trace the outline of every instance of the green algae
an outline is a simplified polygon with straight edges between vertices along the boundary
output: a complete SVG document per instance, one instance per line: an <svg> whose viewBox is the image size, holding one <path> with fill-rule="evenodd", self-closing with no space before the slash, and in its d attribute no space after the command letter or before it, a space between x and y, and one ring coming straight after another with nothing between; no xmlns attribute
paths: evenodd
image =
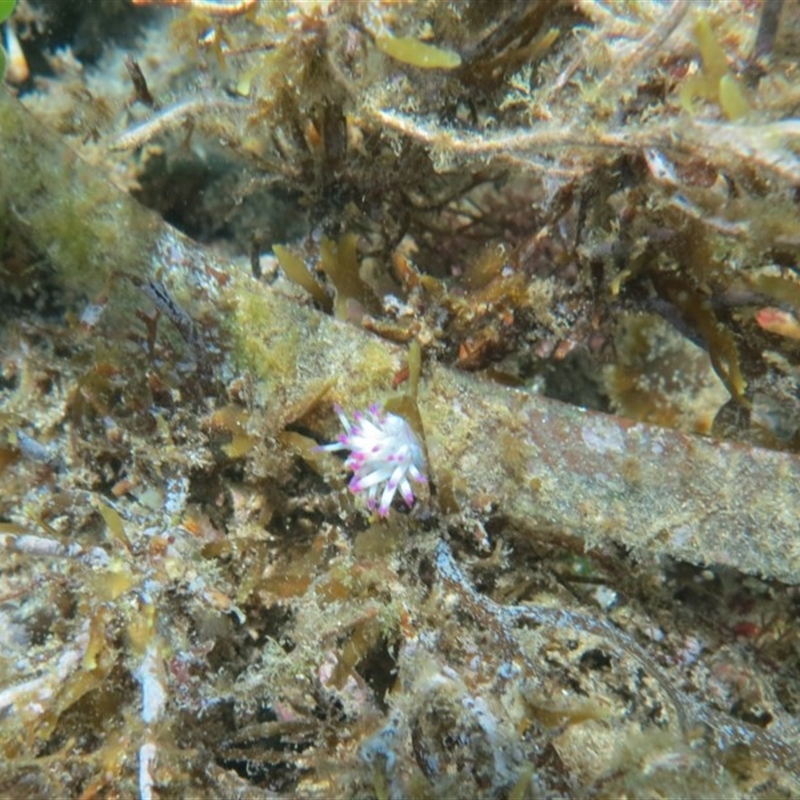
<svg viewBox="0 0 800 800"><path fill-rule="evenodd" d="M376 45L380 51L400 62L423 69L454 69L461 65L461 58L456 52L425 43L413 37L378 36L375 40Z"/></svg>
<svg viewBox="0 0 800 800"><path fill-rule="evenodd" d="M116 275L143 276L151 270L150 255L156 229L154 216L131 199L123 195L80 159L56 146L57 137L36 123L30 113L3 91L0 100L0 123L4 152L14 154L5 160L0 180L0 200L5 227L12 226L24 236L27 231L47 232L47 240L38 236L26 236L32 249L45 253L52 261L53 273L64 294L95 298L107 294ZM117 291L113 292L114 302L120 302L130 308L133 292L119 280Z"/></svg>

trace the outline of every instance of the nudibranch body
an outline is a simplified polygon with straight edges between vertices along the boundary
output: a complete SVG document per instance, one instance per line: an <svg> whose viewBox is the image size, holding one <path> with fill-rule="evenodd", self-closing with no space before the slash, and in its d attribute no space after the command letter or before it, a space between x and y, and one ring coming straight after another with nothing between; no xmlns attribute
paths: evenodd
<svg viewBox="0 0 800 800"><path fill-rule="evenodd" d="M338 406L336 412L344 429L337 442L321 446L321 450L332 451L346 450L351 451L344 464L354 473L348 487L355 493L366 492L368 506L372 509L377 508L379 516L385 517L398 490L408 506L413 506L414 496L410 479L422 484L427 480L424 474L425 462L422 448L410 425L400 416L382 411L381 407L373 404L366 413L355 412L352 423Z"/></svg>

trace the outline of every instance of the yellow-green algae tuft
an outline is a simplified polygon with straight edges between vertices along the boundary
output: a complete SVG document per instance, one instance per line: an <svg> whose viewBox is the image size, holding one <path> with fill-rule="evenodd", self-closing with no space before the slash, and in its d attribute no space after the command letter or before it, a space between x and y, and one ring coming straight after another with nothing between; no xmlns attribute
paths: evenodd
<svg viewBox="0 0 800 800"><path fill-rule="evenodd" d="M457 52L423 42L413 36L397 37L386 35L376 36L375 43L380 51L400 62L423 69L438 69L451 70L461 65L461 58Z"/></svg>

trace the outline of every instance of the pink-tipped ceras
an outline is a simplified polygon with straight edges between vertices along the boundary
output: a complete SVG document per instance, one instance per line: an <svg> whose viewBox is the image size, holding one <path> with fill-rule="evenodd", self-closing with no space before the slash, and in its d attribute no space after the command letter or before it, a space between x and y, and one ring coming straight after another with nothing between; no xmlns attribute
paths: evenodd
<svg viewBox="0 0 800 800"><path fill-rule="evenodd" d="M420 483L427 482L424 474L425 460L421 446L409 424L401 416L383 412L379 406L373 404L366 413L354 412L352 424L338 405L335 410L345 431L335 443L324 445L319 449L329 451L350 450L345 466L354 472L348 487L355 493L366 492L368 505L372 510L377 506L379 516L386 516L393 499L398 490L408 506L413 505L414 495L409 478Z"/></svg>

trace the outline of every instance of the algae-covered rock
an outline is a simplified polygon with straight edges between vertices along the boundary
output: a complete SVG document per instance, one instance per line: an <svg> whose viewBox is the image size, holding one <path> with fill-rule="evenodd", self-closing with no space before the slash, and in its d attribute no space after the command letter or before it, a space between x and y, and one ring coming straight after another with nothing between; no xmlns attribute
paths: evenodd
<svg viewBox="0 0 800 800"><path fill-rule="evenodd" d="M601 3L233 4L202 0L170 9L171 33L138 64L137 89L116 102L95 73L71 73L66 54L52 60L56 83L72 81L55 106L42 111L46 87L19 100L0 92L0 643L0 790L9 795L476 796L696 793L728 797L798 794L796 584L800 462L791 422L797 380L794 159L773 160L796 135L777 110L786 101L784 44L775 44L773 79L754 86L737 32L756 17L751 3L725 8ZM419 440L427 483L412 502L370 512L332 448L342 422L376 405L403 417ZM212 176L180 223L202 208L215 218L209 245L192 241L107 179L152 196L177 178L182 157L215 167L184 172ZM687 60L697 62L689 105L679 108ZM626 412L629 419L579 407L590 396ZM281 197L254 223L247 197ZM536 393L556 385L566 404ZM383 450L381 481L395 479ZM711 427L722 439L689 434Z"/></svg>

